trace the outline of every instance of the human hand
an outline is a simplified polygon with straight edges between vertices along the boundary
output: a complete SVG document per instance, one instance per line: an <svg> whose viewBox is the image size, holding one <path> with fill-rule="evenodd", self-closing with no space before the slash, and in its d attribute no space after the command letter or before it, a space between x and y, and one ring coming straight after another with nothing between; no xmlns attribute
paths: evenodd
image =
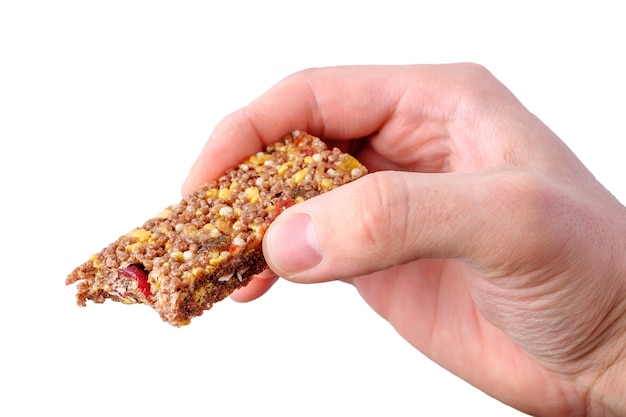
<svg viewBox="0 0 626 417"><path fill-rule="evenodd" d="M182 191L187 193L293 129L305 130L353 153L372 173L352 183L287 209L269 228L264 239L264 253L271 270L234 295L241 302L263 295L279 276L301 283L343 280L354 285L369 305L396 328L413 346L444 367L490 395L529 414L556 416L585 415L619 415L626 412L626 209L600 185L558 137L530 112L500 83L481 66L462 64L438 66L374 67L341 67L302 71L287 78L251 104L229 116L217 126L191 171Z"/></svg>

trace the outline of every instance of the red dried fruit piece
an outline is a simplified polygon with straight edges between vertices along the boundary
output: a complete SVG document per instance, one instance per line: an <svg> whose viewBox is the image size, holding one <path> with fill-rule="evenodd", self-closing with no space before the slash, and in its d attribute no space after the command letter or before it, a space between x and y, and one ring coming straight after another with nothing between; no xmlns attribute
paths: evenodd
<svg viewBox="0 0 626 417"><path fill-rule="evenodd" d="M276 205L275 217L276 216L277 216L283 212L286 209L296 204L296 201L293 199L287 199L279 201Z"/></svg>
<svg viewBox="0 0 626 417"><path fill-rule="evenodd" d="M128 278L135 279L138 284L138 288L144 295L147 299L151 294L150 285L148 281L148 274L140 265L132 264L124 268L121 268L118 270L121 275Z"/></svg>

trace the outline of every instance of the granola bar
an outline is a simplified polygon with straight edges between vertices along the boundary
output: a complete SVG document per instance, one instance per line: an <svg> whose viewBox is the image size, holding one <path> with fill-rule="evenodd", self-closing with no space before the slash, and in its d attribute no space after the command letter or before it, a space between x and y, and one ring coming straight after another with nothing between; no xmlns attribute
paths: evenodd
<svg viewBox="0 0 626 417"><path fill-rule="evenodd" d="M239 166L228 171L216 181L209 182L177 204L171 205L140 227L134 229L122 236L74 270L66 279L66 284L77 283L77 304L85 307L87 299L99 304L108 299L128 304L140 303L149 305L157 311L163 320L175 326L188 325L193 316L198 316L238 288L246 285L254 275L267 268L261 249L262 238L270 223L286 208L363 176L368 171L355 158L337 149L328 149L322 140L304 132L296 131L242 162Z"/></svg>

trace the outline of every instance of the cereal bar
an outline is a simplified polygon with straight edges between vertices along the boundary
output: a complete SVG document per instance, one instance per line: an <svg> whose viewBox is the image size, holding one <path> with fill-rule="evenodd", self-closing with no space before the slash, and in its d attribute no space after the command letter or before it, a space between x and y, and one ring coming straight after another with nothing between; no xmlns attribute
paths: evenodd
<svg viewBox="0 0 626 417"><path fill-rule="evenodd" d="M261 249L262 238L270 223L286 208L363 176L368 171L355 158L337 149L328 149L322 140L303 132L295 131L262 151L250 157L215 181L206 184L183 199L179 204L171 205L140 227L131 230L78 267L67 277L66 284L77 283L77 304L85 307L87 299L99 304L108 299L128 304L140 303L152 306L160 315L163 320L175 326L188 325L193 316L198 316L238 288L246 285L254 275L267 268Z"/></svg>

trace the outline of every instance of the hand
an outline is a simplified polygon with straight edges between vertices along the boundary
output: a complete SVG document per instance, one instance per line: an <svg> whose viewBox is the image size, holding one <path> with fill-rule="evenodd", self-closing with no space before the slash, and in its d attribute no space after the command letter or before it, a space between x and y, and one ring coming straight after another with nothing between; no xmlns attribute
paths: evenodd
<svg viewBox="0 0 626 417"><path fill-rule="evenodd" d="M296 282L346 281L354 285L370 306L393 325L413 346L452 372L492 396L529 414L556 416L626 414L626 209L602 187L554 133L523 107L509 91L481 66L465 64L436 66L376 67L343 67L308 70L290 76L248 106L227 117L217 127L191 170L183 191L187 193L293 129L303 129L353 153L371 172L365 178L287 209L267 230L263 250L271 270L234 296L244 302L262 295L280 276Z"/></svg>

